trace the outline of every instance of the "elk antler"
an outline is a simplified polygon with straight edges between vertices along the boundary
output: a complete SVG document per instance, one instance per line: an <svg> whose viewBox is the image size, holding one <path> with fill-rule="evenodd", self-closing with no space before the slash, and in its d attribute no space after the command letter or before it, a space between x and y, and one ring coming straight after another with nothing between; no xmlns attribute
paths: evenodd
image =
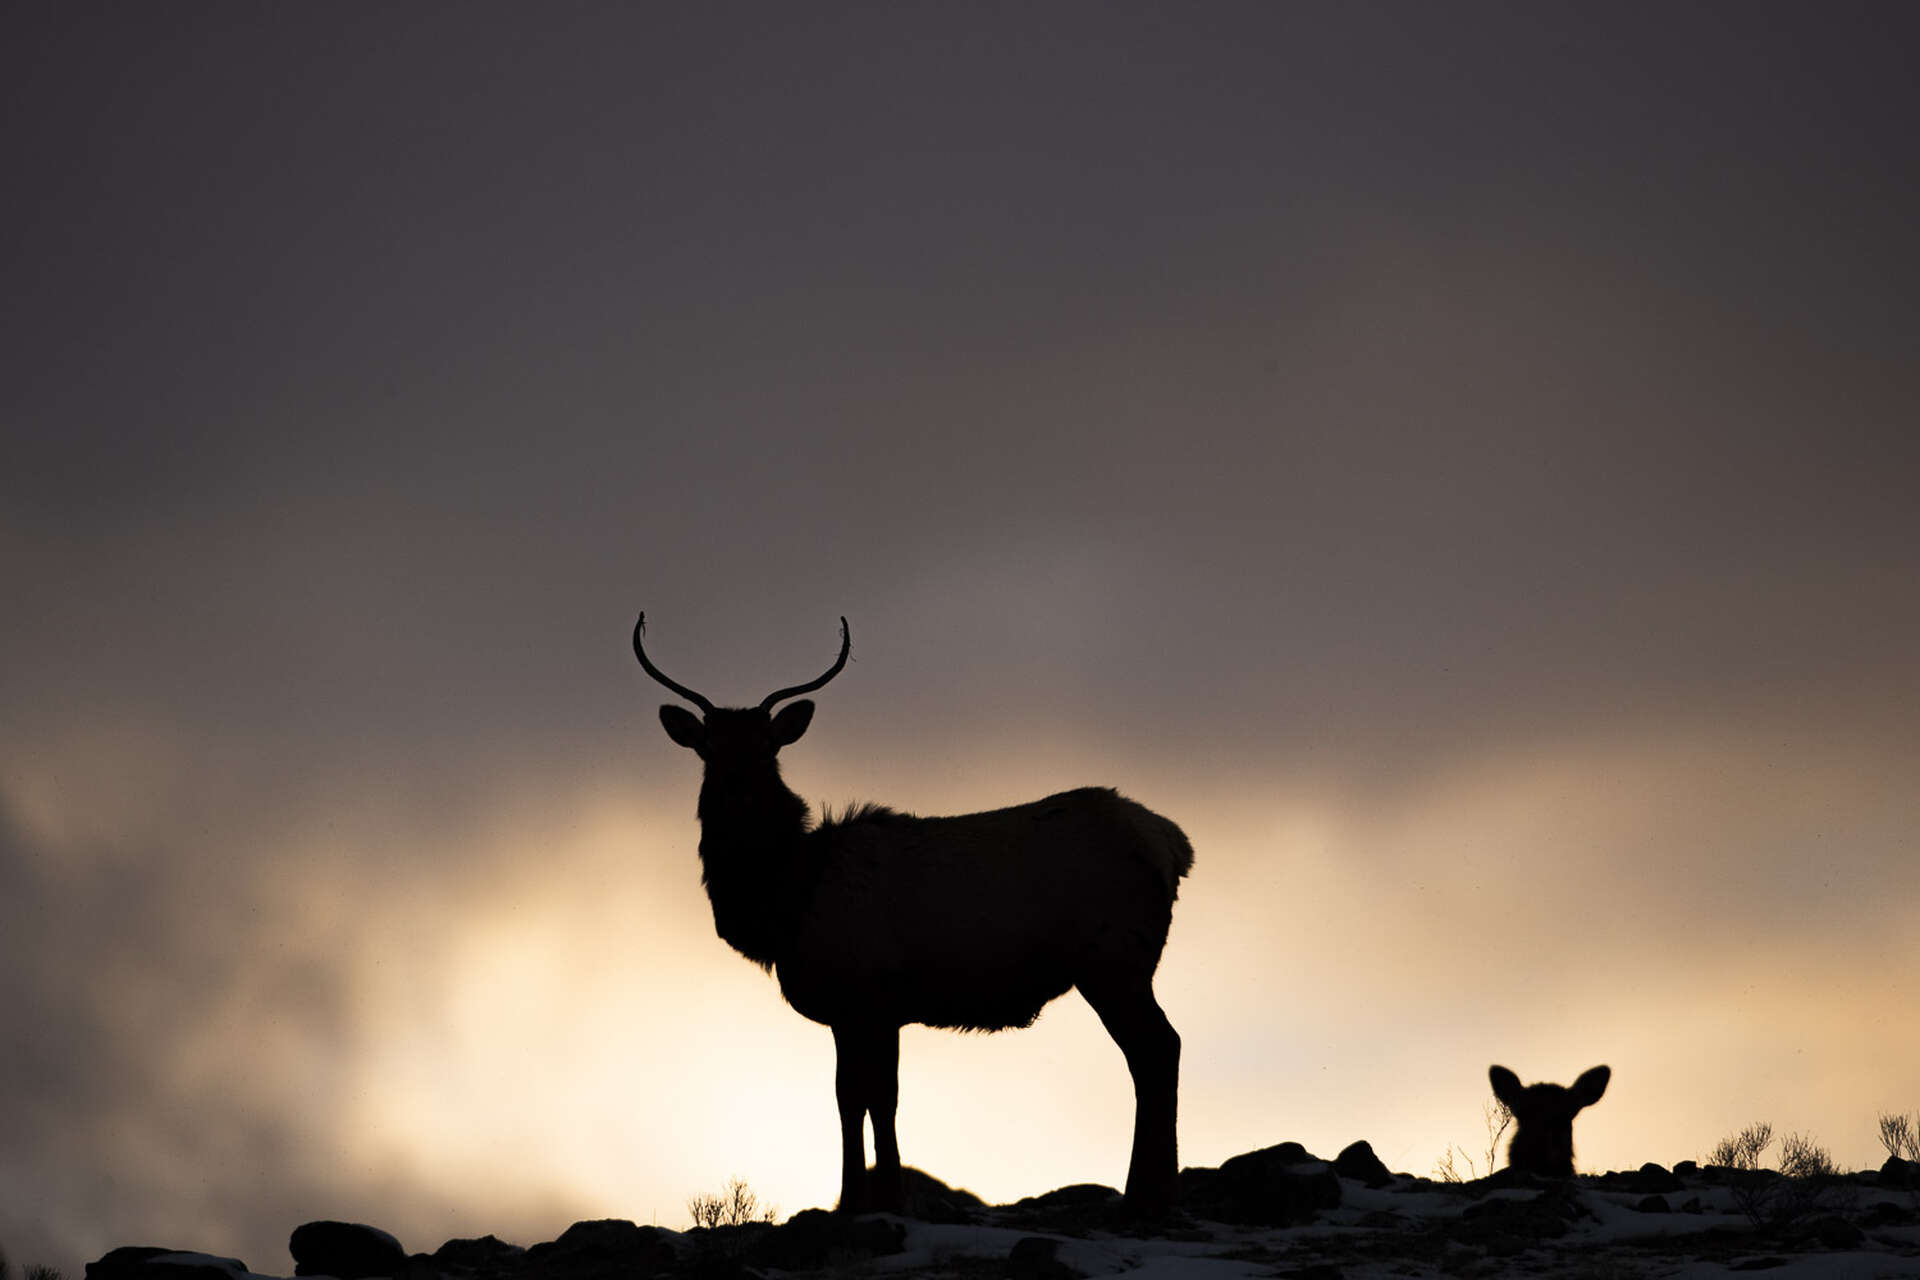
<svg viewBox="0 0 1920 1280"><path fill-rule="evenodd" d="M644 611L640 611L633 634L633 645L636 656L645 671L655 680L699 707L703 713L710 714L716 709L707 698L669 678L652 663L644 651L643 643L644 623Z"/></svg>
<svg viewBox="0 0 1920 1280"><path fill-rule="evenodd" d="M842 616L840 620L842 631L842 643L838 659L823 675L805 684L781 689L767 696L760 705L761 710L770 710L774 704L784 699L818 689L836 676L847 662L850 650L850 634L846 618Z"/></svg>

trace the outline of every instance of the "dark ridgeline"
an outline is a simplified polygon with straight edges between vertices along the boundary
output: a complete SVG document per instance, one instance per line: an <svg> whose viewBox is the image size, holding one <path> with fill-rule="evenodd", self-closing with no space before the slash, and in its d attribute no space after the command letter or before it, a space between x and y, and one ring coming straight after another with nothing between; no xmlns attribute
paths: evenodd
<svg viewBox="0 0 1920 1280"><path fill-rule="evenodd" d="M1517 1127L1509 1148L1509 1166L1544 1177L1568 1178L1574 1175L1572 1125L1577 1112L1601 1099L1610 1080L1610 1067L1601 1065L1582 1073L1570 1087L1545 1082L1523 1087L1514 1072L1497 1064L1488 1070L1494 1096L1511 1110Z"/></svg>
<svg viewBox="0 0 1920 1280"><path fill-rule="evenodd" d="M781 779L776 754L805 733L816 707L805 699L773 712L775 703L822 687L845 667L851 643L844 617L840 655L824 676L768 695L756 708L724 709L660 673L643 651L644 612L632 634L636 656L649 675L701 709L702 718L670 703L659 710L667 735L702 759L700 858L719 936L751 960L775 972L785 999L802 1015L833 1029L843 1150L840 1209L900 1209L904 1190L895 1129L899 1028L910 1023L983 1032L1031 1025L1047 1002L1078 987L1125 1055L1136 1090L1136 1118L1125 1197L1130 1210L1155 1215L1172 1206L1176 1184L1176 1105L1180 1041L1151 990L1180 880L1192 866L1192 848L1178 826L1107 788L1082 788L1012 808L956 817L922 818L871 805L811 825L808 807ZM876 1159L870 1186L865 1159L864 1117L872 1115Z"/></svg>

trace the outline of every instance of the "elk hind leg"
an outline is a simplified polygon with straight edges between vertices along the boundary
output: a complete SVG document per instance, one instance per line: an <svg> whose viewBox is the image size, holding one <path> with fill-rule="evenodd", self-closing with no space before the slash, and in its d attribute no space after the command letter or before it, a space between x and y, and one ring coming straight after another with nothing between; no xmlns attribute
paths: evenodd
<svg viewBox="0 0 1920 1280"><path fill-rule="evenodd" d="M1153 996L1150 981L1118 986L1082 984L1081 991L1125 1056L1136 1092L1136 1114L1125 1198L1130 1211L1149 1215L1165 1214L1174 1204L1177 1185L1177 1103L1180 1038Z"/></svg>

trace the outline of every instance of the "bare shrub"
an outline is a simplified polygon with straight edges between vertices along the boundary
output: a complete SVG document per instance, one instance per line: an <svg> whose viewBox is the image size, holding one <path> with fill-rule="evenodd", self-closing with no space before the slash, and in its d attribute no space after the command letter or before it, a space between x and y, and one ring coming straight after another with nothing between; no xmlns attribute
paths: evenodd
<svg viewBox="0 0 1920 1280"><path fill-rule="evenodd" d="M1512 1110L1496 1097L1490 1096L1483 1104L1483 1121L1486 1132L1485 1167L1487 1175L1491 1175L1496 1167L1499 1142L1514 1120ZM1458 1184L1475 1180L1482 1176L1473 1157L1456 1144L1451 1144L1435 1166L1435 1179L1443 1183ZM1465 1177L1461 1175L1458 1165L1463 1160L1468 1168Z"/></svg>
<svg viewBox="0 0 1920 1280"><path fill-rule="evenodd" d="M1795 1133L1787 1136L1782 1142L1780 1173L1791 1178L1831 1177L1839 1175L1840 1171L1833 1163L1828 1152L1813 1141L1810 1136Z"/></svg>
<svg viewBox="0 0 1920 1280"><path fill-rule="evenodd" d="M1736 1134L1722 1139L1709 1154L1707 1163L1732 1170L1730 1189L1735 1207L1757 1228L1772 1220L1774 1205L1780 1194L1779 1175L1763 1167L1760 1159L1772 1140L1771 1124L1757 1121Z"/></svg>
<svg viewBox="0 0 1920 1280"><path fill-rule="evenodd" d="M1920 1114L1910 1117L1904 1114L1881 1114L1878 1119L1880 1139L1890 1158L1908 1162L1893 1171L1894 1184L1903 1187L1916 1206L1920 1206Z"/></svg>
<svg viewBox="0 0 1920 1280"><path fill-rule="evenodd" d="M1708 1163L1728 1168L1732 1174L1730 1185L1734 1204L1754 1227L1782 1225L1825 1213L1841 1212L1851 1207L1852 1193L1827 1150L1810 1136L1792 1132L1782 1139L1779 1171L1764 1167L1761 1157L1772 1141L1772 1126L1761 1121L1719 1142L1710 1154Z"/></svg>
<svg viewBox="0 0 1920 1280"><path fill-rule="evenodd" d="M20 1269L21 1280L63 1280L62 1273L56 1268L41 1264L25 1264ZM3 1250L0 1250L0 1280L6 1280L9 1270L8 1260Z"/></svg>
<svg viewBox="0 0 1920 1280"><path fill-rule="evenodd" d="M687 1208L695 1226L711 1229L724 1226L737 1226L751 1224L774 1224L777 1220L777 1207L770 1205L761 1205L757 1196L743 1179L734 1176L720 1195L695 1194L688 1199Z"/></svg>
<svg viewBox="0 0 1920 1280"><path fill-rule="evenodd" d="M1910 1117L1904 1114L1881 1114L1878 1119L1880 1139L1889 1156L1920 1164L1920 1115Z"/></svg>
<svg viewBox="0 0 1920 1280"><path fill-rule="evenodd" d="M1776 1219L1789 1221L1850 1210L1856 1198L1854 1189L1844 1181L1843 1171L1834 1163L1826 1149L1817 1144L1810 1135L1788 1134L1782 1141L1780 1171L1784 1179L1784 1190L1776 1210Z"/></svg>
<svg viewBox="0 0 1920 1280"><path fill-rule="evenodd" d="M1770 1123L1759 1122L1748 1126L1739 1133L1723 1139L1713 1148L1708 1157L1710 1165L1751 1172L1761 1169L1760 1157L1773 1138Z"/></svg>

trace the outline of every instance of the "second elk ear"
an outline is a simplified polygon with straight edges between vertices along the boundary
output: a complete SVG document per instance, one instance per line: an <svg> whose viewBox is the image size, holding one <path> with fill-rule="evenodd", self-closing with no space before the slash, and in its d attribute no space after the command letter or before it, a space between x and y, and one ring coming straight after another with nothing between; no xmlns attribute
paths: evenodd
<svg viewBox="0 0 1920 1280"><path fill-rule="evenodd" d="M1603 1096L1610 1080L1610 1068L1602 1065L1590 1069L1582 1074L1571 1087L1569 1091L1580 1107L1592 1106Z"/></svg>
<svg viewBox="0 0 1920 1280"><path fill-rule="evenodd" d="M772 732L775 749L782 748L799 739L808 728L816 707L812 700L802 699L787 705L772 717Z"/></svg>
<svg viewBox="0 0 1920 1280"><path fill-rule="evenodd" d="M667 734L675 743L698 753L703 753L706 740L706 727L701 719L684 708L671 704L663 704L659 710L660 720Z"/></svg>

